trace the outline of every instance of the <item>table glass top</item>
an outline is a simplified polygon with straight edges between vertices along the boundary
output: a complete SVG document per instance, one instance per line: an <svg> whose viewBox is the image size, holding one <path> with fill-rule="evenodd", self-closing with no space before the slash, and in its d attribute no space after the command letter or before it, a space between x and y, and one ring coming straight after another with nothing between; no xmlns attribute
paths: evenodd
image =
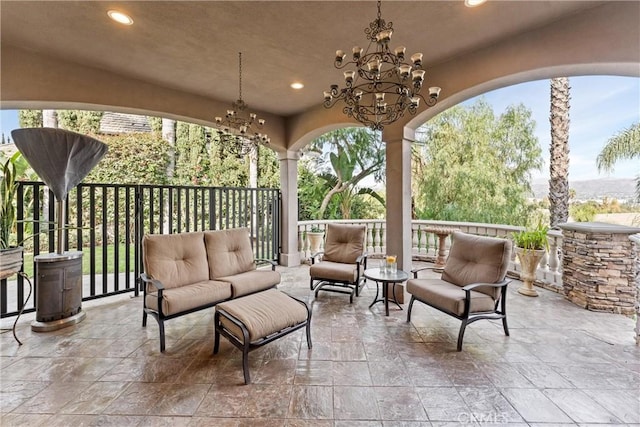
<svg viewBox="0 0 640 427"><path fill-rule="evenodd" d="M398 270L394 273L386 272L381 272L379 268L371 268L364 271L364 276L369 279L377 281L397 282L404 281L408 279L408 274L402 270Z"/></svg>

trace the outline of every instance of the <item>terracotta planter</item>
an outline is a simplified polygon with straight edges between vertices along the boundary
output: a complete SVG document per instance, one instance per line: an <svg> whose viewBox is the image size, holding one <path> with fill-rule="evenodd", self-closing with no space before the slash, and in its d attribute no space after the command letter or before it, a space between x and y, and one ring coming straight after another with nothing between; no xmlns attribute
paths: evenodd
<svg viewBox="0 0 640 427"><path fill-rule="evenodd" d="M19 246L0 250L0 280L8 277L19 272L23 263L23 247Z"/></svg>
<svg viewBox="0 0 640 427"><path fill-rule="evenodd" d="M537 268L540 261L543 257L545 253L545 249L539 250L524 249L516 246L516 254L520 262L521 268L520 277L524 284L518 290L519 293L528 296L538 296L538 292L534 289L533 282L535 281Z"/></svg>

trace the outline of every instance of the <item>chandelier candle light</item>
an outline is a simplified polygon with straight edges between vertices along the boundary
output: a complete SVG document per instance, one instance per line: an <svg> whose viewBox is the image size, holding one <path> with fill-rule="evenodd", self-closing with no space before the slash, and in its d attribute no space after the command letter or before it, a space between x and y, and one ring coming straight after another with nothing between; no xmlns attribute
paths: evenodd
<svg viewBox="0 0 640 427"><path fill-rule="evenodd" d="M265 134L258 132L253 128L260 129L265 125L265 120L261 118L257 119L257 114L253 113L246 114L247 105L242 98L242 53L239 51L239 99L232 103L233 108L227 111L225 117L215 117L215 121L219 128L218 133L223 149L239 157L243 157L248 154L254 151L260 143L267 144L270 142L270 138Z"/></svg>
<svg viewBox="0 0 640 427"><path fill-rule="evenodd" d="M369 43L366 51L356 45L352 50L352 61L345 62L346 54L341 50L336 51L335 68L342 69L351 65L357 69L344 71L345 88L339 89L338 85L331 85L330 90L324 92L324 108L331 108L340 100L344 101L343 113L374 130L380 130L404 116L405 110L414 116L420 104L420 98L429 107L436 104L441 87L430 87L428 99L419 94L424 82L425 71L421 69L423 56L421 52L410 56L411 64L405 61L405 47L400 46L391 51L389 45L393 31L393 23L382 20L380 9L381 1L377 1L378 16L364 31Z"/></svg>

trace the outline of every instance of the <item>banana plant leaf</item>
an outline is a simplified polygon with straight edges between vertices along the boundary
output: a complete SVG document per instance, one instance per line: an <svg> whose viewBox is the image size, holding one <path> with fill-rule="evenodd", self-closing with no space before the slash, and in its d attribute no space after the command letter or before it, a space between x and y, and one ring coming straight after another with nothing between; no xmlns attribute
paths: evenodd
<svg viewBox="0 0 640 427"><path fill-rule="evenodd" d="M65 199L70 190L80 183L107 152L107 145L96 139L80 134L62 129L52 128L25 128L12 130L11 134L16 146L37 174L53 192L57 200L61 201Z"/></svg>

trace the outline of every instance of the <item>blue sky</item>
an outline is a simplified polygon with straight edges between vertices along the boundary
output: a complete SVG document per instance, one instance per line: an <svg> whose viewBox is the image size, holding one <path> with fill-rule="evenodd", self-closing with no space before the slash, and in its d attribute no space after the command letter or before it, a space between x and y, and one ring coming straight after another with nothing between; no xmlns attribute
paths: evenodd
<svg viewBox="0 0 640 427"><path fill-rule="evenodd" d="M634 123L640 121L640 79L632 77L592 76L570 77L570 135L569 139L570 159L569 181L602 178L633 178L640 173L640 163L639 159L616 162L614 172L609 174L598 173L595 160L609 138ZM512 86L486 93L482 95L493 108L495 114L500 114L510 105L522 103L532 111L532 116L536 123L536 135L541 146L545 164L541 171L535 171L533 175L534 180L547 180L549 175L550 126L549 122L550 106L550 80L540 80ZM473 103L475 98L464 103Z"/></svg>
<svg viewBox="0 0 640 427"><path fill-rule="evenodd" d="M640 79L633 77L585 76L570 78L571 91L570 128L570 166L569 177L570 181L600 178L633 178L640 174L640 163L638 159L618 162L612 174L598 173L595 162L596 157L611 136L640 120ZM541 171L534 172L533 176L534 180L546 180L548 176L550 135L549 118L550 88L548 79L516 85L486 93L482 95L493 107L495 113L500 114L510 105L522 103L532 111L532 116L536 122L536 133L542 149L545 165ZM11 130L18 127L17 112L13 110L0 110L0 132L8 136ZM476 99L471 99L464 103L472 103Z"/></svg>

